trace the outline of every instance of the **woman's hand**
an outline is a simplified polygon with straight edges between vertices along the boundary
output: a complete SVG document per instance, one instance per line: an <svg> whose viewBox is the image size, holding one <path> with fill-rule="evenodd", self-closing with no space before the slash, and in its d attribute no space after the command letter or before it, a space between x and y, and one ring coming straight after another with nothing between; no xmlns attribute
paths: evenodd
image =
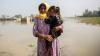
<svg viewBox="0 0 100 56"><path fill-rule="evenodd" d="M51 35L46 35L45 39L49 41L49 42L53 41L53 39Z"/></svg>
<svg viewBox="0 0 100 56"><path fill-rule="evenodd" d="M36 36L40 38L45 39L51 42L52 40L53 42L53 39L51 35L46 35L39 33L37 33Z"/></svg>

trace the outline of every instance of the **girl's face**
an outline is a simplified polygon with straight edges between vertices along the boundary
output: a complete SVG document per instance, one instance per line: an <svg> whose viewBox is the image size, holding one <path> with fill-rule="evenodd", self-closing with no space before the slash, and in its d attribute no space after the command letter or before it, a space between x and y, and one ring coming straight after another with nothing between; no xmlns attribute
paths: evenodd
<svg viewBox="0 0 100 56"><path fill-rule="evenodd" d="M56 14L54 10L53 9L49 12L50 16L55 16Z"/></svg>
<svg viewBox="0 0 100 56"><path fill-rule="evenodd" d="M46 9L45 6L41 6L40 10L38 11L43 14L44 13L46 13Z"/></svg>

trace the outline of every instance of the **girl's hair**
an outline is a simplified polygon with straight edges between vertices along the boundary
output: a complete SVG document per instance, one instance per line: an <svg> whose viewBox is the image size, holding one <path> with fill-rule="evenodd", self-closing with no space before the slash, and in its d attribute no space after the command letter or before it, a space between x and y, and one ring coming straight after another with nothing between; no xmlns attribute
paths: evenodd
<svg viewBox="0 0 100 56"><path fill-rule="evenodd" d="M41 3L38 8L39 11L43 5L46 11L47 8L46 7L46 4L42 3Z"/></svg>
<svg viewBox="0 0 100 56"><path fill-rule="evenodd" d="M60 12L60 8L55 6L52 6L48 9L47 16L49 16L49 14L53 9L54 13L56 13L60 19L61 17Z"/></svg>
<svg viewBox="0 0 100 56"><path fill-rule="evenodd" d="M55 6L51 6L48 10L48 12L51 12L53 10L56 14L56 7Z"/></svg>
<svg viewBox="0 0 100 56"><path fill-rule="evenodd" d="M56 12L56 7L54 6L50 6L50 7L47 12L47 16L50 16L51 11L53 10L55 14Z"/></svg>
<svg viewBox="0 0 100 56"><path fill-rule="evenodd" d="M60 13L60 8L58 7L56 7L56 13L60 16L61 16Z"/></svg>
<svg viewBox="0 0 100 56"><path fill-rule="evenodd" d="M59 12L60 12L60 8L58 7L56 7L56 13Z"/></svg>

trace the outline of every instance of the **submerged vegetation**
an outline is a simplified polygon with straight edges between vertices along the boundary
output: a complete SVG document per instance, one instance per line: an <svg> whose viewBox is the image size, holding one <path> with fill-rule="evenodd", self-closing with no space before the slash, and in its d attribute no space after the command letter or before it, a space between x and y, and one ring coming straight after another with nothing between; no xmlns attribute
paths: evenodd
<svg viewBox="0 0 100 56"><path fill-rule="evenodd" d="M92 25L99 24L100 26L100 8L99 6L98 10L95 10L91 11L87 9L85 9L85 10L81 16L77 16L79 19L81 23L94 24Z"/></svg>
<svg viewBox="0 0 100 56"><path fill-rule="evenodd" d="M80 17L80 19L79 19L81 23L94 24L92 25L99 24L100 26L100 17Z"/></svg>

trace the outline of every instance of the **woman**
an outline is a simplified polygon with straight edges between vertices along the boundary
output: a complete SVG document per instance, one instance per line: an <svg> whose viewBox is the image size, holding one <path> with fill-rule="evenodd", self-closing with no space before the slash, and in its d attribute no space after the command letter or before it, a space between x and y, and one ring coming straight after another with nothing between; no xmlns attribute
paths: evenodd
<svg viewBox="0 0 100 56"><path fill-rule="evenodd" d="M49 34L50 26L43 21L47 18L46 14L46 10L47 8L45 4L43 3L42 2L39 6L39 10L38 8L40 14L37 16L36 17L34 20L35 23L33 29L33 35L38 38L38 39L37 43L38 41L37 46L37 56L59 56L57 43L57 39L52 39L54 38L50 35ZM52 42L52 46L49 47L51 48L46 48L46 40L49 40L47 41Z"/></svg>

